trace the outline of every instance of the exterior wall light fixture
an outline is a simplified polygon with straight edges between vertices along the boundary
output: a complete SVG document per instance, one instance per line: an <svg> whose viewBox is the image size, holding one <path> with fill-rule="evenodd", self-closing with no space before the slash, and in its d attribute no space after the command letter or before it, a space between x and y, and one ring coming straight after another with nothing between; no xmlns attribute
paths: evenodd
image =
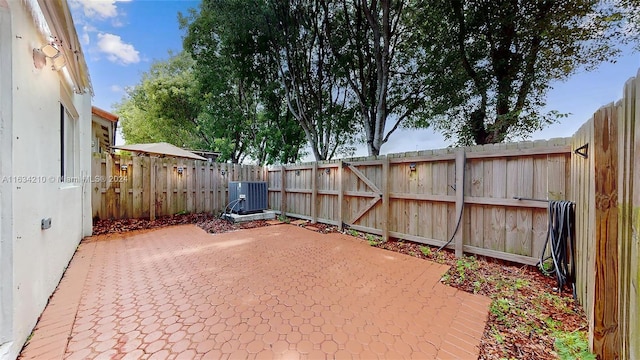
<svg viewBox="0 0 640 360"><path fill-rule="evenodd" d="M38 49L33 49L33 53L34 65L37 69L41 69L46 63L47 58L51 59L52 65L52 70L57 71L61 69L66 65L66 61L60 50L51 44L47 44Z"/></svg>

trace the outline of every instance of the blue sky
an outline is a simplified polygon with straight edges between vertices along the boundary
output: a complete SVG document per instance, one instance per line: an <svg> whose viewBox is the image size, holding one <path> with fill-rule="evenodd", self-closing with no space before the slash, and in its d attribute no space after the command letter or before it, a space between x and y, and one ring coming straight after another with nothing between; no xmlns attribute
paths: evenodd
<svg viewBox="0 0 640 360"><path fill-rule="evenodd" d="M167 59L170 51L177 52L181 50L183 33L178 24L178 12L187 13L189 8L198 8L198 0L69 0L90 72L95 95L92 104L108 111L113 111L113 105L121 100L126 87L137 84L143 72L147 71L154 60ZM553 83L553 89L549 92L547 109L572 114L560 122L532 135L532 140L571 136L599 107L621 98L623 86L627 79L636 75L640 66L640 54L627 48L615 63L604 63L593 72L580 72L565 82ZM395 133L382 148L382 153L389 153L441 148L449 145L441 135L429 129L421 130L401 130ZM360 149L356 155L366 155L366 150Z"/></svg>

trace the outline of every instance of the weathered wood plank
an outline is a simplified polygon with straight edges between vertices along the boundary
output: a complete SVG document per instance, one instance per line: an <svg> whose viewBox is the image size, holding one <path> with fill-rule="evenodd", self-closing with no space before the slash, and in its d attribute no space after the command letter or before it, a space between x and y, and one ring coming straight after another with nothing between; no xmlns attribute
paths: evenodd
<svg viewBox="0 0 640 360"><path fill-rule="evenodd" d="M150 191L150 157L138 157L141 159L142 173L141 171L142 182L141 186L142 192L141 214L140 216L144 218L149 218L150 214L150 210L149 208L151 195L149 189Z"/></svg>
<svg viewBox="0 0 640 360"><path fill-rule="evenodd" d="M618 176L618 150L617 146L618 132L617 112L611 104L597 112L594 116L594 150L591 154L594 158L595 180L595 253L594 325L593 334L593 351L600 359L615 359L620 357L620 345L618 327L618 222L617 186Z"/></svg>
<svg viewBox="0 0 640 360"><path fill-rule="evenodd" d="M381 199L381 197L374 197L368 202L366 206L362 207L353 217L349 222L349 224L355 224L359 219L376 205Z"/></svg>
<svg viewBox="0 0 640 360"><path fill-rule="evenodd" d="M419 235L418 231L420 220L419 222L418 202L414 199L406 201L406 216L408 224L405 233L413 235ZM409 163L409 169L407 173L407 181L408 189L409 193L415 194L419 193L419 185L420 175L418 165L417 163ZM416 156L414 153L414 157Z"/></svg>
<svg viewBox="0 0 640 360"><path fill-rule="evenodd" d="M105 168L106 172L105 187L106 191L105 196L105 211L107 219L112 218L119 218L120 215L116 208L115 203L115 190L114 185L112 180L114 174L113 170L114 166L114 158L107 154Z"/></svg>
<svg viewBox="0 0 640 360"><path fill-rule="evenodd" d="M149 209L149 216L152 221L156 219L156 207L157 203L156 178L157 173L156 162L156 158L152 157L149 164L150 178L150 186L148 191Z"/></svg>
<svg viewBox="0 0 640 360"><path fill-rule="evenodd" d="M187 160L187 164L184 167L184 172L182 176L185 180L186 186L186 212L191 213L195 212L196 208L196 204L194 196L195 189L194 186L195 175L198 169L193 165L191 160Z"/></svg>
<svg viewBox="0 0 640 360"><path fill-rule="evenodd" d="M468 253L500 259L523 264L531 265L533 266L537 264L538 260L537 258L508 253L484 248L475 247L468 245L464 245L463 251Z"/></svg>
<svg viewBox="0 0 640 360"><path fill-rule="evenodd" d="M505 248L506 252L516 254L521 254L521 248L520 239L518 235L517 220L517 209L507 207L505 216L506 236ZM520 175L520 169L519 165L520 159L516 158L511 158L507 160L507 167L506 171L508 178L507 177L506 188L507 192L506 194L508 198L518 197L519 187L518 181L520 180L519 173ZM514 144L507 144L507 147L514 147Z"/></svg>
<svg viewBox="0 0 640 360"><path fill-rule="evenodd" d="M479 205L480 206L469 206L469 211L466 212L470 214L469 219L468 227L466 227L467 232L465 234L469 245L477 247L482 247L484 242L484 230L485 226L484 221L484 207ZM465 187L469 189L468 192L471 197L484 197L484 180L485 176L484 165L485 161L481 160L475 160L469 162L468 168L469 170ZM465 203L471 205L471 204L466 201L468 197L465 198Z"/></svg>
<svg viewBox="0 0 640 360"><path fill-rule="evenodd" d="M311 187L312 189L310 210L312 223L317 223L318 201L318 186L317 182L318 178L318 166L317 162L314 162L311 174Z"/></svg>
<svg viewBox="0 0 640 360"><path fill-rule="evenodd" d="M433 224L434 222L433 235L434 239L445 241L449 240L447 234L448 221L447 214L447 205L440 203L433 203ZM433 164L433 181L434 195L441 195L451 197L447 195L449 186L448 181L448 176L447 172L448 166L448 162L438 162Z"/></svg>
<svg viewBox="0 0 640 360"><path fill-rule="evenodd" d="M629 359L640 359L640 310L640 266L640 186L634 186L630 197L631 218L629 222L630 229L629 236L625 241L628 252L629 263L625 270L629 272L629 276L626 280L629 291L627 296L629 300L626 304L629 308L629 317L624 320L628 322L628 328L625 338L629 343L625 345L625 349L628 349ZM629 111L635 115L629 118L630 123L629 127L633 135L633 141L629 144L633 149L632 165L628 171L628 177L630 177L632 184L634 179L640 179L640 167L636 158L640 153L640 71L634 80L633 91L630 95Z"/></svg>
<svg viewBox="0 0 640 360"><path fill-rule="evenodd" d="M512 147L509 150L496 152L497 151L485 152L473 152L468 154L468 159L491 158L499 158L518 157L539 155L560 154L568 154L572 151L570 145L566 145L562 146L557 146L542 148L524 148Z"/></svg>
<svg viewBox="0 0 640 360"><path fill-rule="evenodd" d="M286 167L282 165L280 175L280 186L281 190L280 199L280 206L279 210L280 210L282 214L285 214L287 209L286 208Z"/></svg>
<svg viewBox="0 0 640 360"><path fill-rule="evenodd" d="M143 184L143 171L142 158L138 156L134 156L132 160L133 160L132 173L133 171L133 198L132 202L133 206L133 211L132 216L135 218L141 218L143 213L143 200L142 196L143 190L142 186Z"/></svg>
<svg viewBox="0 0 640 360"><path fill-rule="evenodd" d="M165 162L166 180L166 211L165 215L174 215L174 206L175 198L174 193L175 185L173 179L174 179L173 172L173 164L168 161Z"/></svg>
<svg viewBox="0 0 640 360"><path fill-rule="evenodd" d="M488 241L484 244L488 249L498 251L505 251L506 247L506 208L493 206L490 211L490 220L488 223L490 227L487 232ZM494 159L492 162L492 198L505 199L507 196L507 159Z"/></svg>
<svg viewBox="0 0 640 360"><path fill-rule="evenodd" d="M433 204L430 202L421 202L420 206L421 206L420 220L421 228L419 235L425 238L433 238ZM424 182L421 194L433 195L433 163L422 163L420 172Z"/></svg>
<svg viewBox="0 0 640 360"><path fill-rule="evenodd" d="M532 209L517 209L517 229L518 245L519 251L514 253L516 254L526 256L533 256L532 252L533 214ZM519 159L518 164L518 192L520 197L533 198L534 176L534 161L533 157L524 157ZM530 147L533 143L527 143Z"/></svg>

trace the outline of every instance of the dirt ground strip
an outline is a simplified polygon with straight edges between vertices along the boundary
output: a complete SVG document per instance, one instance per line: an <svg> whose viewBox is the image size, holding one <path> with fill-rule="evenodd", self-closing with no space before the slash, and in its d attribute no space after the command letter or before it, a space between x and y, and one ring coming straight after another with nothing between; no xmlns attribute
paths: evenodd
<svg viewBox="0 0 640 360"><path fill-rule="evenodd" d="M205 358L304 358L310 359L357 358L477 358L491 300L484 296L470 294L442 284L440 280L448 266L374 248L355 238L340 234L323 234L295 226L284 224L212 235L193 225L187 225L93 237L83 243L43 315L20 358L27 359L56 354L67 359L88 358L194 359ZM67 311L70 303L78 305L75 317ZM51 341L53 333L62 334L57 341ZM85 284L77 297L79 283ZM66 334L68 341L60 341Z"/></svg>

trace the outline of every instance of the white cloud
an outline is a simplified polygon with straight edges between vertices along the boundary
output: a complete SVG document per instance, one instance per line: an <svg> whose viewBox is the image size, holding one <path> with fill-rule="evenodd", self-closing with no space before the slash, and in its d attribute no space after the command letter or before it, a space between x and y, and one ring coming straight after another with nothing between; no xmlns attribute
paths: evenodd
<svg viewBox="0 0 640 360"><path fill-rule="evenodd" d="M107 54L109 61L116 62L126 65L140 62L139 52L135 50L134 46L123 42L120 36L108 33L100 33L97 35L98 39L98 47L100 52Z"/></svg>
<svg viewBox="0 0 640 360"><path fill-rule="evenodd" d="M122 27L126 25L125 24L122 20L122 19L117 18L112 20L111 25L116 28Z"/></svg>
<svg viewBox="0 0 640 360"><path fill-rule="evenodd" d="M89 25L83 25L82 28L81 40L83 45L89 45L91 41L90 33L95 32L98 30L94 27Z"/></svg>
<svg viewBox="0 0 640 360"><path fill-rule="evenodd" d="M116 93L120 93L124 92L124 90L121 86L117 85L113 84L115 85L111 85L110 88L111 91Z"/></svg>
<svg viewBox="0 0 640 360"><path fill-rule="evenodd" d="M71 0L71 6L76 8L82 7L84 13L86 17L93 18L112 18L118 16L117 2L127 2L132 0Z"/></svg>

